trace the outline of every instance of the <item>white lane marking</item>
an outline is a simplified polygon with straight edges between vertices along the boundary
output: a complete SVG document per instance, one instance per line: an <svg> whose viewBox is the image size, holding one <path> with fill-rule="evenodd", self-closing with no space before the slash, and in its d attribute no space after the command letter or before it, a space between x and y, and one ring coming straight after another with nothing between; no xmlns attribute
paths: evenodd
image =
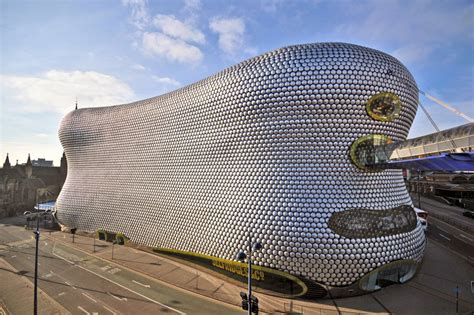
<svg viewBox="0 0 474 315"><path fill-rule="evenodd" d="M474 239L473 239L462 234L460 234L460 236L471 241L474 241Z"/></svg>
<svg viewBox="0 0 474 315"><path fill-rule="evenodd" d="M97 303L97 302L93 297L88 294L84 292L82 292L82 296L83 295L94 302Z"/></svg>
<svg viewBox="0 0 474 315"><path fill-rule="evenodd" d="M135 280L132 280L132 282L133 282L144 287L148 288L152 287L150 285L141 283Z"/></svg>
<svg viewBox="0 0 474 315"><path fill-rule="evenodd" d="M111 309L104 305L102 305L104 308L113 314L116 315L117 313Z"/></svg>
<svg viewBox="0 0 474 315"><path fill-rule="evenodd" d="M108 273L113 274L114 274L121 271L121 269L116 267L116 268L111 269L107 271Z"/></svg>
<svg viewBox="0 0 474 315"><path fill-rule="evenodd" d="M88 315L90 315L90 313L80 306L76 307L83 312Z"/></svg>
<svg viewBox="0 0 474 315"><path fill-rule="evenodd" d="M16 256L17 255L13 255L12 257L11 255L11 258L15 258Z"/></svg>
<svg viewBox="0 0 474 315"><path fill-rule="evenodd" d="M76 290L77 288L72 285L72 284L66 281L64 281L67 285L72 287L72 288Z"/></svg>
<svg viewBox="0 0 474 315"><path fill-rule="evenodd" d="M125 298L121 298L109 292L107 292L107 294L113 297L118 300L123 301L127 301L127 298L123 297Z"/></svg>
<svg viewBox="0 0 474 315"><path fill-rule="evenodd" d="M164 307L183 315L187 313L183 312L166 305L159 302L150 298L131 289L116 282L101 275L82 266L78 265L75 265L78 267L99 277L116 285L133 293L152 302L156 304ZM55 256L61 259L65 259L64 258L60 256L55 254Z"/></svg>
<svg viewBox="0 0 474 315"><path fill-rule="evenodd" d="M61 292L57 295L60 296L67 294L64 292Z"/></svg>
<svg viewBox="0 0 474 315"><path fill-rule="evenodd" d="M440 236L449 241L451 240L451 239L442 234L439 233Z"/></svg>
<svg viewBox="0 0 474 315"><path fill-rule="evenodd" d="M73 265L75 264L75 263L65 258L54 253L53 254L53 255Z"/></svg>

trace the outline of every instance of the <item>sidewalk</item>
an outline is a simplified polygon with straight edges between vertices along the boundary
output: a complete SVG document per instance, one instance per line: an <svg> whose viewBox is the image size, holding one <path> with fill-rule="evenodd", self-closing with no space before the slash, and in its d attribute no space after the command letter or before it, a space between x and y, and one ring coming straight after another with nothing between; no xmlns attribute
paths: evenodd
<svg viewBox="0 0 474 315"><path fill-rule="evenodd" d="M114 245L112 258L112 243L96 240L91 237L76 235L74 245L72 241L72 235L60 232L52 232L50 236L45 232L48 237L62 242L102 259L113 262L119 265L161 281L173 286L216 300L241 307L241 299L238 292L246 291L245 284L241 287L218 278L207 272L189 266L168 258L126 246ZM364 311L339 306L332 304L331 300L326 300L322 303L318 303L286 299L257 293L255 294L259 299L259 306L262 313L277 314L294 313L315 314L328 315L339 314L356 315L354 314L386 313L384 309L374 301L363 303Z"/></svg>
<svg viewBox="0 0 474 315"><path fill-rule="evenodd" d="M474 269L471 265L436 242L430 239L427 245L424 261L420 270L414 279L405 284L391 286L370 294L354 297L333 300L325 299L314 301L292 300L259 293L254 294L259 298L260 313L277 314L315 314L326 315L342 314L346 315L367 314L443 314L451 313L455 309L456 301L453 289L459 285L459 308L460 314L470 314L474 309L474 296L470 289L470 281L474 281ZM94 241L92 237L76 235L74 244L72 244L72 235L59 232L52 232L48 237L55 239L91 255L139 273L195 294L240 307L241 303L239 292L246 291L246 284L241 286L215 276L209 271L199 266L182 263L161 255L126 246L113 245L113 258L112 257L112 244L104 241L95 240L95 252L93 247Z"/></svg>
<svg viewBox="0 0 474 315"><path fill-rule="evenodd" d="M29 314L32 312L33 304L33 284L24 277L17 277L22 274L22 273L14 268L8 263L4 259L0 258L0 279L4 282L0 286L0 314L13 314L4 305L6 304L10 308L15 310L17 314ZM70 314L67 310L46 294L40 289L38 289L38 314Z"/></svg>

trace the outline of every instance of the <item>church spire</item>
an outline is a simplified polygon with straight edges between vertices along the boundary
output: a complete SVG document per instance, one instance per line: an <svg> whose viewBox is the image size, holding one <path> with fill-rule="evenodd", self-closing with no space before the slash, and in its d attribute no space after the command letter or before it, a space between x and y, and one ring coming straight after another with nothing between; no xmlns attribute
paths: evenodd
<svg viewBox="0 0 474 315"><path fill-rule="evenodd" d="M76 111L78 108L78 101L76 96L75 109Z"/></svg>
<svg viewBox="0 0 474 315"><path fill-rule="evenodd" d="M3 165L3 167L4 169L11 168L11 163L10 165L9 157L8 153L7 153L5 161Z"/></svg>
<svg viewBox="0 0 474 315"><path fill-rule="evenodd" d="M30 154L28 154L28 157L26 165L32 165L31 158L30 159Z"/></svg>
<svg viewBox="0 0 474 315"><path fill-rule="evenodd" d="M25 166L25 172L27 177L30 178L32 176L33 168L30 156L30 154L28 154L28 157L27 162Z"/></svg>

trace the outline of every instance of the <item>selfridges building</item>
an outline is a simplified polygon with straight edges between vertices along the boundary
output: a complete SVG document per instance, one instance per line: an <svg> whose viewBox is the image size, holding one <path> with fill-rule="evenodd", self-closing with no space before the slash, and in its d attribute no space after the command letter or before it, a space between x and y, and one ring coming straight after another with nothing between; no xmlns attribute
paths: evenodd
<svg viewBox="0 0 474 315"><path fill-rule="evenodd" d="M413 277L422 259L425 243L424 233L415 213L400 170L379 170L370 168L370 149L377 145L405 139L417 111L418 89L413 77L398 60L380 51L346 43L319 43L285 47L242 62L208 78L164 95L124 105L73 110L61 122L59 136L68 160L68 176L57 203L57 218L64 225L86 231L103 230L123 234L132 241L153 247L157 252L174 256L208 267L229 277L245 281L247 267L234 260L236 252L245 247L249 239L261 242L264 248L254 253L255 265L252 275L256 287L281 296L313 298L355 295L376 290L388 284L405 282Z"/></svg>

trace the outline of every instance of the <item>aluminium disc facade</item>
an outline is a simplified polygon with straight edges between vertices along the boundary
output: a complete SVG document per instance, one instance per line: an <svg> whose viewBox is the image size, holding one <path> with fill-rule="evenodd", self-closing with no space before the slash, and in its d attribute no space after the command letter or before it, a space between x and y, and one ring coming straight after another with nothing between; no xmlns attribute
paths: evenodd
<svg viewBox="0 0 474 315"><path fill-rule="evenodd" d="M68 226L88 231L101 229L123 233L133 241L155 247L231 261L238 250L245 247L250 235L263 244L263 249L254 254L256 265L294 276L308 283L317 283L337 296L373 291L388 282L403 282L412 277L423 255L426 237L415 215L400 170L375 171L361 167L351 156L351 145L372 135L393 141L405 140L417 109L418 91L414 79L401 63L389 55L369 48L343 43L320 43L285 47L248 60L201 81L162 96L124 105L78 109L67 114L61 123L59 135L68 160L68 176L56 204L58 221Z"/></svg>

